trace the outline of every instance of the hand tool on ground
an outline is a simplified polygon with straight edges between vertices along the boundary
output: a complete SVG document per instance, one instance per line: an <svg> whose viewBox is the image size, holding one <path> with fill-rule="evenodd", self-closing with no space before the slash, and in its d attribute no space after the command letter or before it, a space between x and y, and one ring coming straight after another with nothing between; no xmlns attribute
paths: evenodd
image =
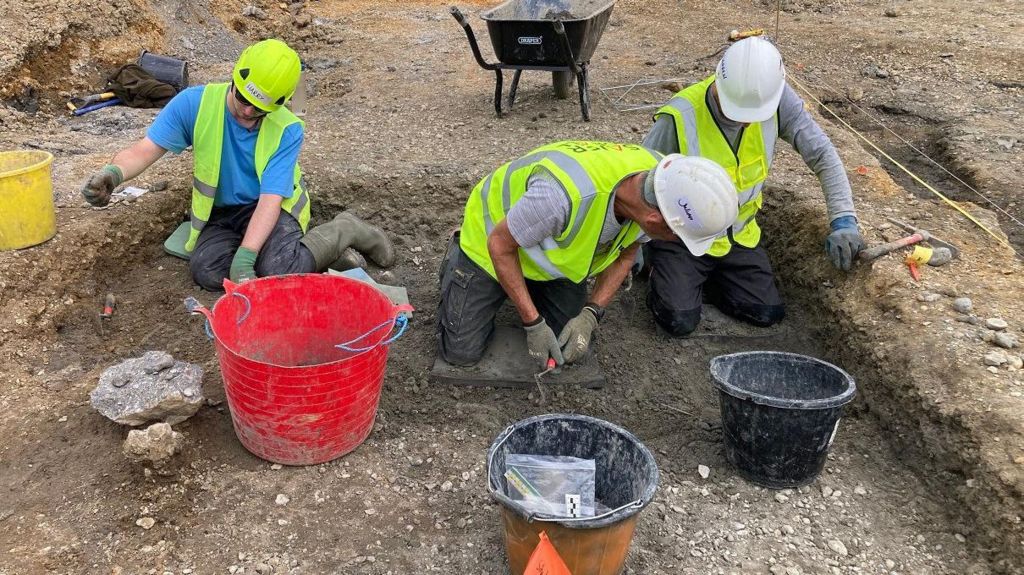
<svg viewBox="0 0 1024 575"><path fill-rule="evenodd" d="M70 111L73 112L77 110L96 103L110 100L114 98L115 96L114 92L104 92L99 94L94 94L82 97L72 97L67 104Z"/></svg>
<svg viewBox="0 0 1024 575"><path fill-rule="evenodd" d="M753 36L760 36L764 34L764 28L753 28L755 29L739 30L734 29L730 32L727 38L729 42L735 42Z"/></svg>
<svg viewBox="0 0 1024 575"><path fill-rule="evenodd" d="M925 242L935 247L929 261L923 262L933 266L942 265L959 256L959 249L947 242L940 240L925 230L916 228L896 219L889 218L889 221L903 229L911 232L910 236L863 250L858 255L858 259L865 262L869 262L898 249Z"/></svg>
<svg viewBox="0 0 1024 575"><path fill-rule="evenodd" d="M542 377L547 374L553 372L557 367L557 361L553 358L548 358L546 365L546 369L534 375L538 391L540 396L537 403L539 405L545 403L546 397L542 384Z"/></svg>
<svg viewBox="0 0 1024 575"><path fill-rule="evenodd" d="M71 114L73 116L81 116L94 111L100 108L112 105L117 105L121 103L121 98L112 98L112 99L100 101L74 110Z"/></svg>
<svg viewBox="0 0 1024 575"><path fill-rule="evenodd" d="M105 298L103 310L99 313L99 317L105 319L111 318L114 312L116 305L116 298L112 293L108 293Z"/></svg>

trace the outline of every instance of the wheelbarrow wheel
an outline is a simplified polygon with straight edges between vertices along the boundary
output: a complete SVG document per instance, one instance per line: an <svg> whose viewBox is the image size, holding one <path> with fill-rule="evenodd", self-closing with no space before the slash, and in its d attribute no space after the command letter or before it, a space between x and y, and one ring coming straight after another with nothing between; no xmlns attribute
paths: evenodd
<svg viewBox="0 0 1024 575"><path fill-rule="evenodd" d="M552 76L555 97L559 99L568 99L573 84L574 76L573 72L569 71L553 71Z"/></svg>

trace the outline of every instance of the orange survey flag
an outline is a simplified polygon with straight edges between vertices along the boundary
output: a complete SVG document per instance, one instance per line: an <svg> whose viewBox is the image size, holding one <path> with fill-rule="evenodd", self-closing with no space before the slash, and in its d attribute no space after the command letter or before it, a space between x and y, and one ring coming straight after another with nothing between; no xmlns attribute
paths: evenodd
<svg viewBox="0 0 1024 575"><path fill-rule="evenodd" d="M539 536L540 540L538 544L531 555L523 575L572 575L570 571L547 536L545 532L541 532Z"/></svg>

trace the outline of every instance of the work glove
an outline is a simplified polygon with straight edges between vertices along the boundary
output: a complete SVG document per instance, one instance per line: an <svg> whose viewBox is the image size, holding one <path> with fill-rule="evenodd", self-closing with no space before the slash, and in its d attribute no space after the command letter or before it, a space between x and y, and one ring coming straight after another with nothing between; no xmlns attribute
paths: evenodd
<svg viewBox="0 0 1024 575"><path fill-rule="evenodd" d="M547 369L548 358L553 358L558 366L565 363L558 341L554 333L541 316L534 324L524 326L527 336L527 345L530 356L537 360L541 370Z"/></svg>
<svg viewBox="0 0 1024 575"><path fill-rule="evenodd" d="M255 265L258 254L256 251L243 247L239 247L235 254L231 263L229 275L230 280L235 283L241 283L256 278Z"/></svg>
<svg viewBox="0 0 1024 575"><path fill-rule="evenodd" d="M82 187L81 192L90 205L98 207L106 206L114 189L123 182L123 173L116 165L108 164L89 178Z"/></svg>
<svg viewBox="0 0 1024 575"><path fill-rule="evenodd" d="M838 269L848 271L852 268L853 262L859 252L866 247L863 239L857 227L857 220L852 216L844 216L831 221L831 227L832 231L826 240L825 245L826 250L834 266Z"/></svg>
<svg viewBox="0 0 1024 575"><path fill-rule="evenodd" d="M583 358L589 348L593 332L599 323L598 311L588 305L576 316L568 321L558 337L558 342L566 363L573 363Z"/></svg>

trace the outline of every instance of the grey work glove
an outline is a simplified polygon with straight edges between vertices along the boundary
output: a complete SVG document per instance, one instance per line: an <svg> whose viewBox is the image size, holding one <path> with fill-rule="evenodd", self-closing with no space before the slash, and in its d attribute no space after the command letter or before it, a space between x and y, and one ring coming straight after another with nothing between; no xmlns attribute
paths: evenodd
<svg viewBox="0 0 1024 575"><path fill-rule="evenodd" d="M588 351L593 332L598 324L598 318L596 313L591 307L587 306L576 316L568 321L558 337L558 342L566 363L573 363L582 359Z"/></svg>
<svg viewBox="0 0 1024 575"><path fill-rule="evenodd" d="M863 239L857 227L856 219L852 216L842 216L831 223L832 231L826 240L826 250L834 266L839 269L846 271L850 271L857 254L866 247Z"/></svg>
<svg viewBox="0 0 1024 575"><path fill-rule="evenodd" d="M565 363L557 338L552 330L541 316L534 324L524 326L527 336L528 351L531 357L538 361L541 370L547 369L548 358L553 358L558 366Z"/></svg>
<svg viewBox="0 0 1024 575"><path fill-rule="evenodd" d="M109 202L112 193L115 188L123 182L123 173L116 165L108 164L89 178L82 187L81 192L89 204L93 206L100 207L106 206Z"/></svg>

